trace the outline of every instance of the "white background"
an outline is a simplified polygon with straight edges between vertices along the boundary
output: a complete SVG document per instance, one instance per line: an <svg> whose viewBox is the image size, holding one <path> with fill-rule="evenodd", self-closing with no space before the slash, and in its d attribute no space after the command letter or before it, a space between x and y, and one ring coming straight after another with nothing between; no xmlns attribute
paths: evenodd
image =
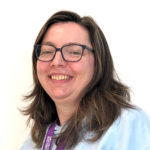
<svg viewBox="0 0 150 150"><path fill-rule="evenodd" d="M143 108L146 112L150 114L150 87L149 89L150 81L150 52L150 7L149 0L73 0L18 0L6 0L0 3L0 92L0 122L0 150L18 150L26 138L29 131L25 124L27 118L21 115L21 113L17 109L26 104L22 100L22 96L26 94L32 87L32 76L31 57L33 44L40 29L47 19L55 12L59 10L71 10L76 12L83 16L84 15L89 15L93 17L102 29L108 41L116 69L123 82L131 87L132 91L132 101L137 105Z"/></svg>

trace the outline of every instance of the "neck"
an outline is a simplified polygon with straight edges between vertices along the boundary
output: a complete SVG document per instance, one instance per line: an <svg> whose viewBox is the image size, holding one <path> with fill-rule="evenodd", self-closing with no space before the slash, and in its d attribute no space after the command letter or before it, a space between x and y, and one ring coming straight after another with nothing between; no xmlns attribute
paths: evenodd
<svg viewBox="0 0 150 150"><path fill-rule="evenodd" d="M72 116L75 112L77 107L75 106L77 105L65 104L56 104L56 107L59 120L61 126L65 124Z"/></svg>

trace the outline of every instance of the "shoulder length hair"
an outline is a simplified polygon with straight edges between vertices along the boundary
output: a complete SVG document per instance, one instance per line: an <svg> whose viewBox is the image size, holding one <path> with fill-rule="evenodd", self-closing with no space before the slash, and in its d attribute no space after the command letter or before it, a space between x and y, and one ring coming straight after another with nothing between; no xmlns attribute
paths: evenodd
<svg viewBox="0 0 150 150"><path fill-rule="evenodd" d="M85 95L84 95L76 112L69 120L64 130L57 139L58 146L61 138L66 143L68 148L74 147L80 140L84 138L84 132L83 128L90 132L95 132L94 136L88 139L89 141L93 142L99 139L102 135L104 131L106 131L117 118L121 113L121 108L133 108L133 106L129 104L130 99L129 88L123 84L121 82L117 77L114 68L113 62L107 42L104 35L102 31L96 23L92 18L87 16L81 17L77 14L73 12L67 11L59 11L49 18L42 28L38 35L34 45L41 44L43 38L48 29L54 24L60 22L74 22L86 28L89 34L91 44L94 50L95 64L95 69L93 77L89 84L85 90ZM29 121L33 119L33 125L31 131L32 135L32 139L35 143L37 147L41 147L43 142L47 127L50 124L58 118L55 105L53 101L49 95L45 92L38 80L36 67L37 61L35 54L35 50L33 50L32 60L33 66L33 73L34 85L33 89L29 95L25 96L25 100L29 99L32 100L26 109L22 110L24 114L29 116Z"/></svg>

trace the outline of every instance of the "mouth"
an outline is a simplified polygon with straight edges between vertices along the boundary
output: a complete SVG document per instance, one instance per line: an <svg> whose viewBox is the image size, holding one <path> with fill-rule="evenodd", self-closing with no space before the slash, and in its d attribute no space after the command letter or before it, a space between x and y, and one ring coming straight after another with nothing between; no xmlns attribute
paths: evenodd
<svg viewBox="0 0 150 150"><path fill-rule="evenodd" d="M71 78L72 78L72 76L66 75L50 75L49 77L53 80L61 81L62 80L67 80Z"/></svg>

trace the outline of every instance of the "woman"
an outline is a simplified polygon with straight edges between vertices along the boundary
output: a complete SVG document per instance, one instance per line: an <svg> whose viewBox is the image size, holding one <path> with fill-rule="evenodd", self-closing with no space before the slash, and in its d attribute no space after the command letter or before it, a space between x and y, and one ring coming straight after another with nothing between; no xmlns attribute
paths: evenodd
<svg viewBox="0 0 150 150"><path fill-rule="evenodd" d="M27 109L23 111L25 115L29 115L29 120L33 120L33 126L31 130L31 135L24 144L21 149L22 150L42 149L43 150L59 149L88 150L142 150L150 148L150 120L144 112L138 108L136 108L129 103L130 99L129 89L119 81L115 73L112 59L107 42L101 30L92 18L88 17L81 17L75 13L67 11L61 11L54 14L45 24L42 28L35 42L33 53L33 68L34 88L30 95L26 96L26 99L32 99L32 102Z"/></svg>

